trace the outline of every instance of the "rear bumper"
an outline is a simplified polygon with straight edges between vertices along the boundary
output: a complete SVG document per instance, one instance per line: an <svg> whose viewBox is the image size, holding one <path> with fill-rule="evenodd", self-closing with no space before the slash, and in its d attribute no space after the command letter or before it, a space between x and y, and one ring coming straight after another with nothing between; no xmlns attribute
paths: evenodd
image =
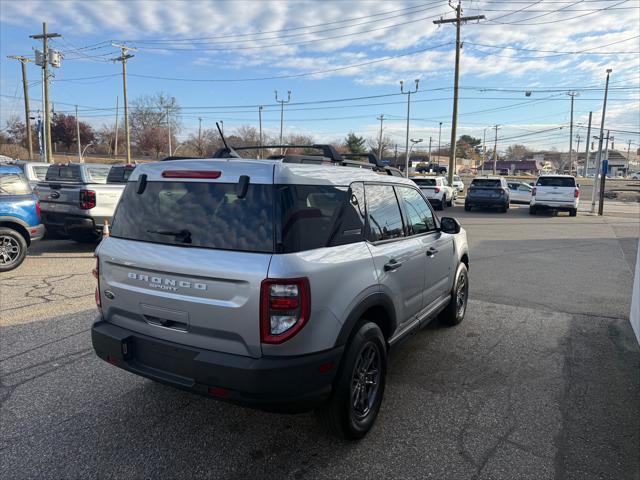
<svg viewBox="0 0 640 480"><path fill-rule="evenodd" d="M45 228L44 224L40 224L32 227L28 227L28 231L30 236L30 240L31 242L36 241L42 239L45 233Z"/></svg>
<svg viewBox="0 0 640 480"><path fill-rule="evenodd" d="M52 229L62 230L68 233L72 231L84 230L96 232L100 232L104 224L105 217L89 217L48 212L43 211L41 214L43 223L47 228Z"/></svg>
<svg viewBox="0 0 640 480"><path fill-rule="evenodd" d="M245 406L283 412L302 412L314 409L328 398L344 347L340 347L327 351L304 356L286 357L269 357L253 358L195 348L153 338L108 323L98 317L92 328L92 341L95 352L100 358L124 370L185 390ZM334 366L321 374L320 368L330 364Z"/></svg>
<svg viewBox="0 0 640 480"><path fill-rule="evenodd" d="M578 209L578 202L568 201L542 201L538 202L534 200L530 201L530 206L540 209L568 210Z"/></svg>
<svg viewBox="0 0 640 480"><path fill-rule="evenodd" d="M472 197L470 198L467 193L467 197L465 199L465 206L472 207L506 207L509 203L508 199L504 198L494 198Z"/></svg>

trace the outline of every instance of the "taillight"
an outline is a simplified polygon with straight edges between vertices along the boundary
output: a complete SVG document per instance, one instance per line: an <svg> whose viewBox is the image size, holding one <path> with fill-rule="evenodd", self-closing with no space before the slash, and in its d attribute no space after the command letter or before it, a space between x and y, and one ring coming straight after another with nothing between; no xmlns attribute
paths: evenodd
<svg viewBox="0 0 640 480"><path fill-rule="evenodd" d="M537 190L535 186L533 189L532 187L531 194L533 196L537 195L536 194L536 192Z"/></svg>
<svg viewBox="0 0 640 480"><path fill-rule="evenodd" d="M498 191L500 191L500 195L504 195L506 193L504 189L502 188Z"/></svg>
<svg viewBox="0 0 640 480"><path fill-rule="evenodd" d="M40 202L38 201L36 201L36 213L38 218L39 224L41 221L41 211Z"/></svg>
<svg viewBox="0 0 640 480"><path fill-rule="evenodd" d="M278 344L287 340L300 331L309 319L311 302L309 282L307 278L299 278L295 279L264 279L261 284L260 313L261 342L271 344Z"/></svg>
<svg viewBox="0 0 640 480"><path fill-rule="evenodd" d="M96 261L95 266L92 271L92 276L96 279L97 283L95 291L95 298L96 306L101 309L101 296L100 292L99 273L99 258L96 254L95 259Z"/></svg>
<svg viewBox="0 0 640 480"><path fill-rule="evenodd" d="M577 188L575 188L574 193L574 198L579 198L580 192L581 191Z"/></svg>
<svg viewBox="0 0 640 480"><path fill-rule="evenodd" d="M93 209L96 205L96 192L92 190L80 190L80 200L79 204L81 209L86 210Z"/></svg>
<svg viewBox="0 0 640 480"><path fill-rule="evenodd" d="M435 187L435 190L434 188L435 193L439 193L440 192L440 188L439 187Z"/></svg>

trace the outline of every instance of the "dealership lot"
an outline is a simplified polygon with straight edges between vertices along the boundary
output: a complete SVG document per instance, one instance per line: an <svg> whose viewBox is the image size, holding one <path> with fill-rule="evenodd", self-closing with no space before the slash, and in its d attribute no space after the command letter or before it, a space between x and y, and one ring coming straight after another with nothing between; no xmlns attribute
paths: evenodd
<svg viewBox="0 0 640 480"><path fill-rule="evenodd" d="M639 349L628 322L632 282L640 230L638 203L607 202L608 216L529 216L527 207L513 208L506 214L484 211L464 212L460 204L441 214L456 216L467 230L471 252L471 300L465 322L451 330L432 324L392 352L383 409L373 430L359 443L342 443L324 434L310 414L286 416L244 409L185 393L121 371L97 359L91 347L89 328L95 314L93 295L92 248L63 240L46 240L34 246L23 266L1 278L0 393L0 478L286 478L562 478L567 479L636 478L640 473Z"/></svg>

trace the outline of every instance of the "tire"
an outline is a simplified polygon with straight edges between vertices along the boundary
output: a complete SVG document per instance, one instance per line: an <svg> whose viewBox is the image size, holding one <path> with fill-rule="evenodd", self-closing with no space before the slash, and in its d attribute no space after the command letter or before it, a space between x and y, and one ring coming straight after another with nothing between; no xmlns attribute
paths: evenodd
<svg viewBox="0 0 640 480"><path fill-rule="evenodd" d="M443 200L437 203L435 209L439 211L440 211L444 210L445 206L445 202L443 197Z"/></svg>
<svg viewBox="0 0 640 480"><path fill-rule="evenodd" d="M464 210L468 212L471 211L471 206L469 206L465 204L464 209Z"/></svg>
<svg viewBox="0 0 640 480"><path fill-rule="evenodd" d="M503 213L507 213L507 212L509 208L508 206L503 206L500 208L500 212Z"/></svg>
<svg viewBox="0 0 640 480"><path fill-rule="evenodd" d="M457 271L452 293L452 297L446 308L440 313L439 318L440 322L447 326L454 326L462 322L466 313L469 288L468 272L465 263L460 263Z"/></svg>
<svg viewBox="0 0 640 480"><path fill-rule="evenodd" d="M28 246L25 238L17 231L10 228L0 227L0 272L4 272L12 270L20 266L25 258Z"/></svg>
<svg viewBox="0 0 640 480"><path fill-rule="evenodd" d="M577 209L574 208L574 209L569 210L569 215L573 217L577 216Z"/></svg>
<svg viewBox="0 0 640 480"><path fill-rule="evenodd" d="M73 231L68 235L74 242L85 244L98 243L101 237L93 231Z"/></svg>
<svg viewBox="0 0 640 480"><path fill-rule="evenodd" d="M529 214L532 215L536 215L537 211L535 207L531 206L530 206L529 210Z"/></svg>
<svg viewBox="0 0 640 480"><path fill-rule="evenodd" d="M453 198L451 198L447 203L447 207L452 207L453 205Z"/></svg>
<svg viewBox="0 0 640 480"><path fill-rule="evenodd" d="M385 340L379 327L375 324L365 320L361 320L347 345L333 385L333 391L327 402L317 411L318 417L323 426L336 436L351 440L358 440L365 436L373 425L378 414L384 393L387 361ZM368 360L373 354L373 362L377 364L377 368L369 368L369 372L360 377L362 370L363 363ZM357 394L361 401L354 407L352 399ZM366 387L368 378L376 382L373 387ZM366 397L361 394L369 389Z"/></svg>

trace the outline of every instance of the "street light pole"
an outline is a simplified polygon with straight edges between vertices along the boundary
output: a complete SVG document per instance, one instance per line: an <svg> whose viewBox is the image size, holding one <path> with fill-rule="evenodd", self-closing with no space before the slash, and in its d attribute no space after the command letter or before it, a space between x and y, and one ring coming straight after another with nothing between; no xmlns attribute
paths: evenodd
<svg viewBox="0 0 640 480"><path fill-rule="evenodd" d="M484 174L484 164L486 160L486 133L487 129L492 128L491 126L487 127L483 130L483 154L481 168L481 173Z"/></svg>
<svg viewBox="0 0 640 480"><path fill-rule="evenodd" d="M405 175L408 179L409 171L409 136L410 114L410 104L411 94L418 92L419 83L419 79L415 79L415 90L413 91L410 90L405 92L404 89L404 82L400 80L401 93L407 95L407 107L406 130L406 139L405 150L406 154L405 165Z"/></svg>
<svg viewBox="0 0 640 480"><path fill-rule="evenodd" d="M408 156L410 156L411 152L411 151L415 145L422 142L424 140L421 138L417 139L410 139L411 143L411 145L409 149ZM408 178L408 173L407 176Z"/></svg>

